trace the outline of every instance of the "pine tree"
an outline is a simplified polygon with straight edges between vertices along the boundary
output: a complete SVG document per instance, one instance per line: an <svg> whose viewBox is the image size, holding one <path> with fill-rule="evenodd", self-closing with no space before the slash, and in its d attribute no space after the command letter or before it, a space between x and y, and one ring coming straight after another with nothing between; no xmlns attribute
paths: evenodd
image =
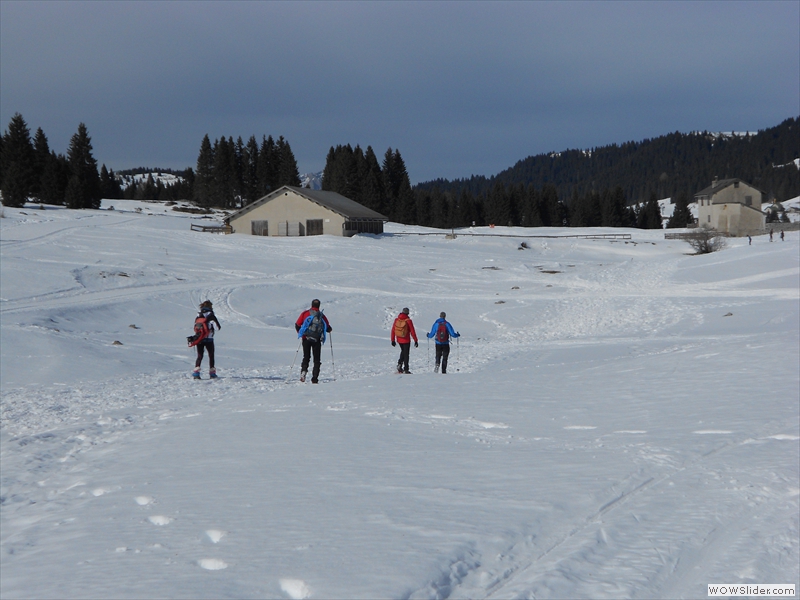
<svg viewBox="0 0 800 600"><path fill-rule="evenodd" d="M364 205L381 214L386 214L385 195L382 172L376 156L371 146L368 146L364 156L366 173L362 176L362 197Z"/></svg>
<svg viewBox="0 0 800 600"><path fill-rule="evenodd" d="M194 189L194 199L200 206L207 207L212 205L214 178L214 153L207 133L201 142L200 150L197 161Z"/></svg>
<svg viewBox="0 0 800 600"><path fill-rule="evenodd" d="M56 205L63 205L65 202L66 188L70 178L70 171L68 162L65 156L56 154L52 151L43 172L40 188L39 198L41 202Z"/></svg>
<svg viewBox="0 0 800 600"><path fill-rule="evenodd" d="M562 226L562 221L560 213L558 194L556 188L551 184L545 184L542 189L540 204L540 210L542 222L544 226L554 226L552 227Z"/></svg>
<svg viewBox="0 0 800 600"><path fill-rule="evenodd" d="M34 151L31 141L29 128L21 114L17 113L12 117L8 129L3 137L2 168L3 173L2 184L3 204L7 206L22 207L28 199L34 186L35 173L34 166Z"/></svg>
<svg viewBox="0 0 800 600"><path fill-rule="evenodd" d="M214 201L212 205L222 208L230 208L235 207L235 148L232 138L228 141L223 135L219 140L215 140L214 149L214 177L213 181Z"/></svg>
<svg viewBox="0 0 800 600"><path fill-rule="evenodd" d="M676 198L672 216L669 219L666 226L668 228L684 228L695 221L688 205L688 195L684 192L680 192Z"/></svg>
<svg viewBox="0 0 800 600"><path fill-rule="evenodd" d="M660 209L657 199L656 193L652 192L649 199L640 209L637 215L637 227L641 229L658 229L662 228L662 221Z"/></svg>
<svg viewBox="0 0 800 600"><path fill-rule="evenodd" d="M299 173L295 157L288 142L281 135L276 145L279 162L278 167L278 177L277 188L284 185L295 186L299 186L300 182Z"/></svg>
<svg viewBox="0 0 800 600"><path fill-rule="evenodd" d="M258 173L258 168L259 148L254 135L249 138L243 152L242 191L246 204L250 204L259 198Z"/></svg>
<svg viewBox="0 0 800 600"><path fill-rule="evenodd" d="M43 201L41 197L41 188L43 175L50 158L50 151L47 138L41 128L37 128L33 141L34 167L34 179L31 194L39 200Z"/></svg>
<svg viewBox="0 0 800 600"><path fill-rule="evenodd" d="M79 123L78 131L71 139L67 155L71 176L65 194L66 205L70 208L91 208L96 209L100 207L100 195L99 178L96 161L92 154L91 138L84 123Z"/></svg>
<svg viewBox="0 0 800 600"><path fill-rule="evenodd" d="M262 143L259 152L257 172L258 170L259 195L265 195L277 188L278 174L278 158L274 141L271 135L268 137L262 137Z"/></svg>

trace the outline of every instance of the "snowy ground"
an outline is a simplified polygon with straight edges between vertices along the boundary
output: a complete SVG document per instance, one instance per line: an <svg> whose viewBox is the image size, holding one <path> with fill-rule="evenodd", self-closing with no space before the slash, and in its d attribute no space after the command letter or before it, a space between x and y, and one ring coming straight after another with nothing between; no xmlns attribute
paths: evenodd
<svg viewBox="0 0 800 600"><path fill-rule="evenodd" d="M390 225L384 237L259 238L189 232L190 217L114 200L116 211L8 209L0 221L1 265L2 402L0 507L0 595L4 598L583 598L705 598L707 583L800 583L800 233L788 232L785 242L731 239L723 252L692 257L685 242L664 240L662 231L627 230L632 240L530 239L525 250L515 238L401 236L421 229ZM297 363L287 379L297 347L293 321L318 296L335 330L323 353L322 385L300 384ZM220 381L191 381L192 353L184 347L198 303L211 298L223 327L216 338ZM443 309L462 336L446 376L433 373L425 332ZM402 306L408 306L422 341L412 352L412 376L393 375L397 351L389 345L389 325ZM595 231L518 229L510 233L575 234Z"/></svg>

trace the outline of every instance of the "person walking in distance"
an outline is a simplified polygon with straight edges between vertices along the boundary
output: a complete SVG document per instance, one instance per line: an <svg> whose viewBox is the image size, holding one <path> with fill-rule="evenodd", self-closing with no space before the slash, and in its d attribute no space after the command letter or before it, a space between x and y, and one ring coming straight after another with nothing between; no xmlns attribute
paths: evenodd
<svg viewBox="0 0 800 600"><path fill-rule="evenodd" d="M200 379L201 366L205 352L207 349L209 360L209 377L213 379L217 377L215 366L215 352L214 341L215 323L216 329L221 330L221 326L213 311L213 306L211 301L207 300L200 305L200 310L197 319L205 319L205 323L207 328L207 334L196 344L197 352L197 356L194 369L192 376L196 379Z"/></svg>
<svg viewBox="0 0 800 600"><path fill-rule="evenodd" d="M441 374L446 374L448 360L450 349L450 339L460 337L459 333L455 331L450 323L446 321L446 312L440 312L440 318L435 321L427 337L435 339L435 347L436 348L434 373L438 372L441 364Z"/></svg>
<svg viewBox="0 0 800 600"><path fill-rule="evenodd" d="M415 349L418 347L418 340L413 323L409 316L409 308L403 308L402 311L394 321L391 332L391 344L394 348L398 343L400 346L400 356L397 365L397 372L400 373L410 374L409 366L410 342L413 337Z"/></svg>
<svg viewBox="0 0 800 600"><path fill-rule="evenodd" d="M320 299L314 299L311 304L311 308L302 312L295 323L295 327L299 337L302 338L303 354L303 359L301 363L301 374L300 381L305 383L312 352L314 360L311 383L317 384L321 365L321 347L325 342L327 333L331 333L332 329L325 315L320 311Z"/></svg>

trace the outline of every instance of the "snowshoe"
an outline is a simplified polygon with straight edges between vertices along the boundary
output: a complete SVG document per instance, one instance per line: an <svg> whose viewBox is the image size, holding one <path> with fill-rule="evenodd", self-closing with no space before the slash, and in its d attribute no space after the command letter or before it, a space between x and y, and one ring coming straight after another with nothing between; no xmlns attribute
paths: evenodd
<svg viewBox="0 0 800 600"><path fill-rule="evenodd" d="M216 373L216 369L211 369L209 373L209 377L212 379L216 379L218 377Z"/></svg>
<svg viewBox="0 0 800 600"><path fill-rule="evenodd" d="M307 371L302 371L301 374L300 378L300 382L305 382L306 380L307 375Z"/></svg>
<svg viewBox="0 0 800 600"><path fill-rule="evenodd" d="M201 375L199 370L194 370L192 373L193 380L194 379L201 379Z"/></svg>

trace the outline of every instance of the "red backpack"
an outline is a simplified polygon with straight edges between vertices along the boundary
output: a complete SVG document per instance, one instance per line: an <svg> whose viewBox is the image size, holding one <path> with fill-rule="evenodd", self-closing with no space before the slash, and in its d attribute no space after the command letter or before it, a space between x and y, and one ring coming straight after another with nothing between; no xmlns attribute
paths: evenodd
<svg viewBox="0 0 800 600"><path fill-rule="evenodd" d="M436 336L436 341L441 344L449 343L450 334L448 330L446 321L442 321L439 325L437 329Z"/></svg>
<svg viewBox="0 0 800 600"><path fill-rule="evenodd" d="M201 314L195 319L194 328L194 335L187 337L188 346L191 347L195 346L203 340L209 335L209 328L206 317Z"/></svg>

